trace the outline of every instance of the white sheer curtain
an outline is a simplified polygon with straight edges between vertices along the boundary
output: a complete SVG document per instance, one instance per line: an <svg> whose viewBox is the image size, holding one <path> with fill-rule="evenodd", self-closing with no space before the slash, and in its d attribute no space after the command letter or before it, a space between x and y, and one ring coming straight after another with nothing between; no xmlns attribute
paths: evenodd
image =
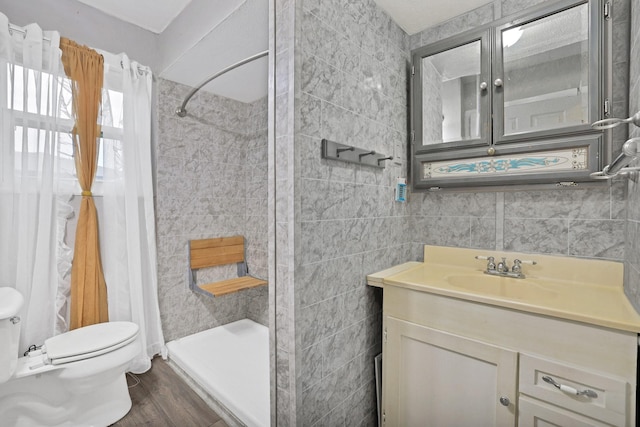
<svg viewBox="0 0 640 427"><path fill-rule="evenodd" d="M101 51L105 59L105 82L103 116L104 145L103 149L104 165L102 183L103 208L100 213L101 252L103 256L103 265L108 291L109 316L112 321L119 320L133 321L139 325L143 352L130 367L131 372L142 373L151 367L150 359L157 353L166 356L158 306L155 229L152 176L151 127L151 103L152 77L150 69L130 60L125 54L114 55Z"/></svg>
<svg viewBox="0 0 640 427"><path fill-rule="evenodd" d="M20 346L21 352L33 344L42 344L45 339L66 329L66 299L71 261L71 250L64 242L66 222L72 211L68 203L74 188L70 139L68 132L72 125L66 113L70 94L66 94L63 85L64 72L60 62L59 33L49 31L43 32L35 23L23 28L10 29L7 17L0 13L0 269L0 286L14 287L25 297L25 304L20 314L22 319Z"/></svg>
<svg viewBox="0 0 640 427"><path fill-rule="evenodd" d="M70 86L60 61L59 36L58 32L43 32L35 23L11 32L6 16L0 13L0 286L15 287L26 299L22 312L21 351L33 344L41 345L45 339L68 330L68 302L74 232L65 233L67 227L74 228L71 196L80 192L75 173L70 132L72 128ZM166 355L160 320L157 291L156 249L152 178L151 141L151 71L121 55L100 52L105 58L105 87L103 93L102 132L98 172L93 190L99 217L102 259L107 287L110 321L127 320L139 324L142 352L129 368L140 374L151 367L150 359L156 354Z"/></svg>

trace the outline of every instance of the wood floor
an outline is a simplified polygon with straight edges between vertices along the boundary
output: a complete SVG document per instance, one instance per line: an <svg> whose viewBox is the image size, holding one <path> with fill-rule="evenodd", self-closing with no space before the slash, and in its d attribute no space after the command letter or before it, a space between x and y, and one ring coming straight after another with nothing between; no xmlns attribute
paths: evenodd
<svg viewBox="0 0 640 427"><path fill-rule="evenodd" d="M132 408L126 416L113 425L119 427L144 426L163 427L228 427L226 423L179 377L165 361L160 358L154 358L152 367L148 372L138 375L126 374L130 393L133 404Z"/></svg>

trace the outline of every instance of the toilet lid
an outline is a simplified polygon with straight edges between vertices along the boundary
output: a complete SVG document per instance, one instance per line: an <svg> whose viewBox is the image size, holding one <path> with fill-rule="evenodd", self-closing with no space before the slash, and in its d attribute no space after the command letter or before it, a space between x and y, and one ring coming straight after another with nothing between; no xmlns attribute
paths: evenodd
<svg viewBox="0 0 640 427"><path fill-rule="evenodd" d="M112 351L125 345L136 339L139 328L137 324L130 322L106 322L76 329L45 340L44 347L44 351L51 364L56 364L65 363L97 356Z"/></svg>

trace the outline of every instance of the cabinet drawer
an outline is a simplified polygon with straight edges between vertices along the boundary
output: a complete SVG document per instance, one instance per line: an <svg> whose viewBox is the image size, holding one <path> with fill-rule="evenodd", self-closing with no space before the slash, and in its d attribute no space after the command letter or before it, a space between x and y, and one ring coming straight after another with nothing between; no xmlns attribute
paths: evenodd
<svg viewBox="0 0 640 427"><path fill-rule="evenodd" d="M630 387L625 380L597 372L585 370L579 367L566 364L521 353L520 359L519 380L519 392L536 398L615 426L627 426L627 412L630 395ZM544 380L543 377L549 377L557 384L563 386L563 390ZM591 390L591 396L583 394L577 395L571 389L583 392Z"/></svg>
<svg viewBox="0 0 640 427"><path fill-rule="evenodd" d="M520 396L518 405L519 409L518 422L518 427L564 426L579 427L609 427L610 425L583 416L545 403L528 398L525 396Z"/></svg>

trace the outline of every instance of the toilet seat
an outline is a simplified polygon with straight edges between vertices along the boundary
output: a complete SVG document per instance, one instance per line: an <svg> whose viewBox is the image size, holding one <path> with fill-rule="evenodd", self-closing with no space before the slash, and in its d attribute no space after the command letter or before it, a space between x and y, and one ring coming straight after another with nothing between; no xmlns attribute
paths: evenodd
<svg viewBox="0 0 640 427"><path fill-rule="evenodd" d="M95 357L113 351L130 343L137 338L139 328L137 324L130 322L106 322L76 329L45 340L42 351L46 358L48 364L57 365Z"/></svg>

